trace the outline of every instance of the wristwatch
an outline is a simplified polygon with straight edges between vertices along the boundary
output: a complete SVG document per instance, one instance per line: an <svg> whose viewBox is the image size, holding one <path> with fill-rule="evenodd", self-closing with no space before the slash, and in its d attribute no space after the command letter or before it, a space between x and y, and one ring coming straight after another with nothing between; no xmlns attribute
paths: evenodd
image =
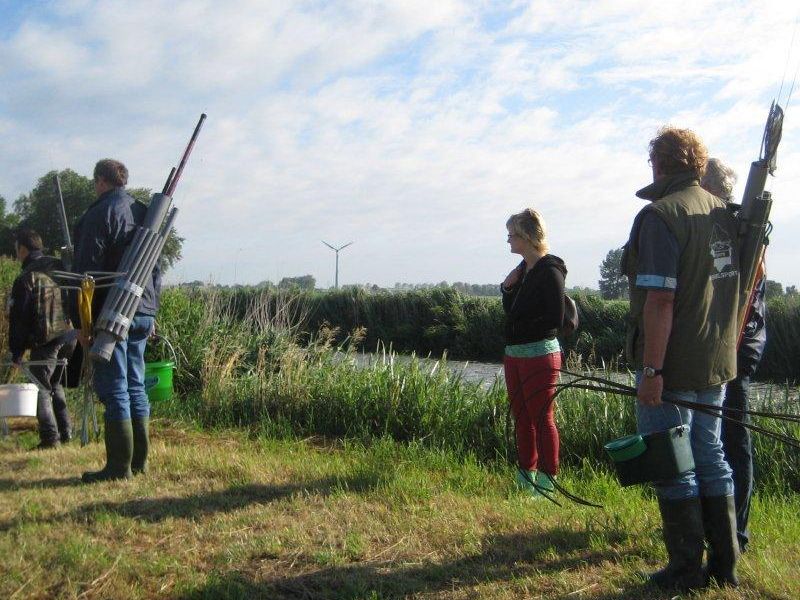
<svg viewBox="0 0 800 600"><path fill-rule="evenodd" d="M653 378L657 376L661 376L663 373L663 369L657 369L653 367L649 366L643 366L643 373L646 378Z"/></svg>

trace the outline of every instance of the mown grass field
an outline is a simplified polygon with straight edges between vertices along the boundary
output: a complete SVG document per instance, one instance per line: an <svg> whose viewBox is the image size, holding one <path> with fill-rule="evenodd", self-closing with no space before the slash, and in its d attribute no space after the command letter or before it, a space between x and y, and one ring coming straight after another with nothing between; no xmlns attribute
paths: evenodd
<svg viewBox="0 0 800 600"><path fill-rule="evenodd" d="M640 488L621 489L610 476L584 469L566 471L560 480L570 488L606 506L598 509L530 500L513 489L510 473L414 445L378 440L368 445L319 439L273 440L236 430L200 431L172 421L155 421L152 473L126 482L81 486L79 473L100 463L102 446L72 444L57 451L35 452L27 449L36 443L34 431L15 431L0 446L0 598L360 598L670 598L645 584L640 572L659 566L665 559L655 502ZM694 595L698 598L800 598L800 501L796 495L757 497L753 512L754 542L741 563L742 586L739 591L712 589Z"/></svg>
<svg viewBox="0 0 800 600"><path fill-rule="evenodd" d="M514 489L504 389L464 383L441 363L423 365L418 361L395 361L390 352L367 368L359 367L351 354L365 334L358 328L345 334L323 326L310 341L302 333L295 299L257 296L243 309L224 296L165 293L158 328L176 347L178 366L174 399L155 405L151 474L126 482L81 486L79 473L102 465L103 445L74 443L55 451L32 451L37 441L33 419L15 421L13 434L0 442L0 598L347 598L669 598L646 584L641 573L664 564L656 504L647 488L620 488L609 471L602 443L634 431L633 402L628 398L576 389L559 396L557 418L561 434L562 484L579 495L604 505L603 510L528 499ZM755 436L757 491L752 520L754 540L740 567L743 585L739 591L712 589L695 594L699 598L800 598L800 455L778 442ZM0 297L16 267L0 260ZM800 413L800 407L776 398L767 408ZM800 438L800 424L784 423L780 432ZM76 395L71 408L75 424L80 422Z"/></svg>

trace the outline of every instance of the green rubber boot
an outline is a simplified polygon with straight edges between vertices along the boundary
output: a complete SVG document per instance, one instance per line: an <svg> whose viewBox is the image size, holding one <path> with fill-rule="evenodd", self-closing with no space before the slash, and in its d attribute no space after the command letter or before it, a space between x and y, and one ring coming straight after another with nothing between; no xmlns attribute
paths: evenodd
<svg viewBox="0 0 800 600"><path fill-rule="evenodd" d="M105 421L104 435L106 452L106 466L99 471L83 473L82 478L83 483L93 483L111 480L127 479L131 477L131 462L133 450L133 433L131 420L117 421Z"/></svg>
<svg viewBox="0 0 800 600"><path fill-rule="evenodd" d="M728 496L702 497L701 501L703 521L706 539L709 543L708 554L707 577L720 586L738 587L739 582L736 572L736 564L740 555L737 533L736 508L733 495Z"/></svg>
<svg viewBox="0 0 800 600"><path fill-rule="evenodd" d="M148 469L149 439L149 417L135 418L132 420L133 440L133 451L131 465L131 470L134 475L139 474L146 473Z"/></svg>
<svg viewBox="0 0 800 600"><path fill-rule="evenodd" d="M531 471L524 470L520 468L517 468L516 475L516 481L517 485L520 489L529 493L534 497L539 495L533 484L536 482L537 473L535 470Z"/></svg>
<svg viewBox="0 0 800 600"><path fill-rule="evenodd" d="M550 494L556 492L555 487L553 481L555 477L541 471L537 472L536 485L538 489Z"/></svg>
<svg viewBox="0 0 800 600"><path fill-rule="evenodd" d="M650 581L659 587L688 591L702 588L705 584L702 568L702 561L704 549L704 534L703 519L700 498L692 498L681 500L667 500L659 498L659 507L662 519L662 532L669 559L667 567L649 575Z"/></svg>

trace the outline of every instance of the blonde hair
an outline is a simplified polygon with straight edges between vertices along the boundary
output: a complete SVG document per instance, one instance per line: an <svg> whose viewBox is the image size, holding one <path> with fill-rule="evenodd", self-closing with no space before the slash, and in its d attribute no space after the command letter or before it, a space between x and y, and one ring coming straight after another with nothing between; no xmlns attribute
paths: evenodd
<svg viewBox="0 0 800 600"><path fill-rule="evenodd" d="M514 234L518 235L533 245L537 251L546 254L550 248L547 239L546 226L544 220L538 211L532 208L527 208L520 212L510 216L506 223L506 227Z"/></svg>
<svg viewBox="0 0 800 600"><path fill-rule="evenodd" d="M656 160L662 173L666 175L672 175L683 172L689 171L694 173L698 179L704 175L708 159L708 152L704 144L698 135L689 129L682 129L670 126L664 126L658 132L656 137L650 141L649 152L651 160Z"/></svg>

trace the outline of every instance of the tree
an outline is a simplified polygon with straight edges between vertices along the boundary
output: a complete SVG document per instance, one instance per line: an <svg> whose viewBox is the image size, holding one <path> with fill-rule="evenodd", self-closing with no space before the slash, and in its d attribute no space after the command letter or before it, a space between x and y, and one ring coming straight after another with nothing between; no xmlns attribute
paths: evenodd
<svg viewBox="0 0 800 600"><path fill-rule="evenodd" d="M765 298L779 297L784 295L783 286L780 282L778 282L771 280L766 280L766 289Z"/></svg>
<svg viewBox="0 0 800 600"><path fill-rule="evenodd" d="M46 249L54 252L63 246L65 242L60 222L57 217L58 199L55 184L56 171L51 171L39 179L37 186L29 193L21 196L14 202L14 212L21 225L34 229L41 235ZM69 227L71 235L79 219L96 198L92 180L69 169L58 172ZM166 270L174 265L181 257L183 238L178 237L174 229L169 234L162 256L162 269ZM151 197L151 191L142 187L126 190L136 199L148 204ZM0 251L6 252L3 246Z"/></svg>
<svg viewBox="0 0 800 600"><path fill-rule="evenodd" d="M609 251L600 266L600 275L599 286L601 294L604 299L613 299L628 298L628 285L627 278L623 275L621 270L622 248L618 248Z"/></svg>
<svg viewBox="0 0 800 600"><path fill-rule="evenodd" d="M15 241L14 232L20 220L16 214L6 212L7 204L5 198L0 195L0 254L4 255L15 256Z"/></svg>
<svg viewBox="0 0 800 600"><path fill-rule="evenodd" d="M798 292L796 285L790 285L786 287L785 294L788 296L795 296L799 293Z"/></svg>
<svg viewBox="0 0 800 600"><path fill-rule="evenodd" d="M277 286L282 289L296 288L313 291L316 283L315 279L311 274L307 275L295 277L283 277Z"/></svg>

